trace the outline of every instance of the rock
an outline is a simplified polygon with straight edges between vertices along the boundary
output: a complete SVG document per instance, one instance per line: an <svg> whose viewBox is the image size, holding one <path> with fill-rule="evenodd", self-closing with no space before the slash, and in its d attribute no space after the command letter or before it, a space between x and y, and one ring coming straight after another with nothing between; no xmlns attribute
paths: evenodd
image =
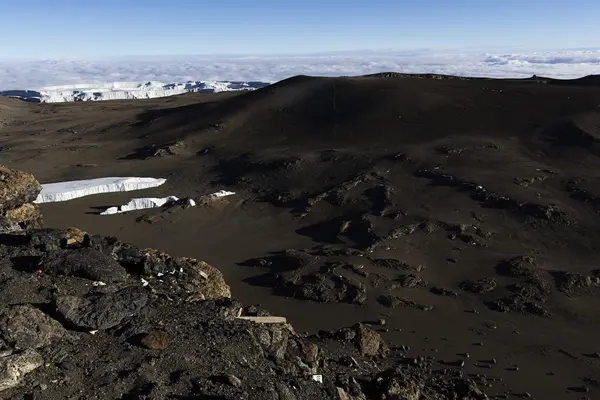
<svg viewBox="0 0 600 400"><path fill-rule="evenodd" d="M33 371L42 365L44 361L41 355L32 349L28 349L20 353L15 353L5 356L0 356L0 391L2 391L15 387L21 382L25 375Z"/></svg>
<svg viewBox="0 0 600 400"><path fill-rule="evenodd" d="M449 390L452 394L454 399L455 398L466 400L487 400L488 396L482 392L474 381L466 379L456 379L449 382Z"/></svg>
<svg viewBox="0 0 600 400"><path fill-rule="evenodd" d="M383 382L383 386L379 389L381 394L381 399L413 400L420 400L424 387L424 382L418 380L414 377L407 375L402 375L398 374Z"/></svg>
<svg viewBox="0 0 600 400"><path fill-rule="evenodd" d="M311 342L304 342L302 346L302 351L303 359L311 363L315 363L318 361L319 351L319 347L315 344Z"/></svg>
<svg viewBox="0 0 600 400"><path fill-rule="evenodd" d="M600 287L600 277L596 276L588 276L578 273L573 273L562 271L553 271L552 274L555 280L555 284L558 290L570 297L584 294L589 289L595 287Z"/></svg>
<svg viewBox="0 0 600 400"><path fill-rule="evenodd" d="M65 234L61 241L61 247L65 248L66 247L70 247L76 245L82 244L86 241L86 237L87 233L77 228L70 227L66 229Z"/></svg>
<svg viewBox="0 0 600 400"><path fill-rule="evenodd" d="M551 314L540 304L527 297L517 294L514 295L502 298L495 301L486 303L489 308L495 311L504 312L513 312L525 314L531 314L543 317L549 317Z"/></svg>
<svg viewBox="0 0 600 400"><path fill-rule="evenodd" d="M293 334L293 330L290 325L284 325L280 324L274 325L261 325L263 324L255 326L254 334L257 338L267 357L276 360L282 360L285 358L288 348L288 341L290 340L290 336Z"/></svg>
<svg viewBox="0 0 600 400"><path fill-rule="evenodd" d="M41 186L34 176L28 173L11 169L4 166L0 166L0 213L15 209L25 204L34 202L41 190Z"/></svg>
<svg viewBox="0 0 600 400"><path fill-rule="evenodd" d="M239 378L234 375L230 374L224 374L221 378L223 382L228 384L234 387L238 388L242 386L242 382Z"/></svg>
<svg viewBox="0 0 600 400"><path fill-rule="evenodd" d="M159 350L163 350L167 348L169 344L169 336L167 332L161 331L152 331L143 336L143 337L140 341L143 345L149 349Z"/></svg>
<svg viewBox="0 0 600 400"><path fill-rule="evenodd" d="M205 300L227 298L231 297L231 291L220 271L203 261L199 261L193 258L181 257L175 258L154 249L144 249L140 267L143 274L152 276L171 275L175 276L179 287L199 300ZM135 249L131 245L127 252L120 251L120 257L128 256L130 264L135 263L136 255Z"/></svg>
<svg viewBox="0 0 600 400"><path fill-rule="evenodd" d="M171 257L167 254L154 249L145 249L141 258L142 269L141 273L145 275L150 275L155 276L159 274L176 273L175 269L169 265L170 263ZM125 255L130 257L135 254L133 248L129 248Z"/></svg>
<svg viewBox="0 0 600 400"><path fill-rule="evenodd" d="M341 387L336 387L336 396L337 394L336 400L351 400L351 399L344 389L340 388Z"/></svg>
<svg viewBox="0 0 600 400"><path fill-rule="evenodd" d="M434 287L430 289L431 294L432 293L441 296L452 297L450 298L455 298L459 295L457 293L451 290L446 289L444 288Z"/></svg>
<svg viewBox="0 0 600 400"><path fill-rule="evenodd" d="M41 228L43 224L43 218L37 204L27 203L14 209L9 210L0 213L0 233L9 233L25 231L36 228Z"/></svg>
<svg viewBox="0 0 600 400"><path fill-rule="evenodd" d="M460 287L461 290L479 294L492 291L497 288L497 281L493 278L487 277L474 281L468 280L461 282Z"/></svg>
<svg viewBox="0 0 600 400"><path fill-rule="evenodd" d="M7 344L15 349L20 350L31 348L41 348L64 336L64 329L60 323L46 315L38 309L28 305L18 305L11 308L0 315L0 336Z"/></svg>
<svg viewBox="0 0 600 400"><path fill-rule="evenodd" d="M519 256L514 258L504 261L497 265L496 271L499 275L522 279L528 283L536 286L542 294L548 294L552 288L546 277L546 272L538 267L535 258L528 256Z"/></svg>
<svg viewBox="0 0 600 400"><path fill-rule="evenodd" d="M285 383L280 382L276 384L276 389L279 396L279 400L298 400L297 396L294 393Z"/></svg>
<svg viewBox="0 0 600 400"><path fill-rule="evenodd" d="M388 347L381 337L379 333L371 330L362 324L357 324L352 328L356 331L355 343L361 354L367 356L385 356L389 351Z"/></svg>
<svg viewBox="0 0 600 400"><path fill-rule="evenodd" d="M377 298L378 302L382 305L389 308L406 307L415 308L424 311L431 311L433 308L433 306L416 303L416 302L412 300L391 295L382 295Z"/></svg>
<svg viewBox="0 0 600 400"><path fill-rule="evenodd" d="M108 329L117 325L123 320L134 315L144 307L148 300L148 296L142 292L142 288L132 287L128 287L117 292L104 294L93 294L83 298L68 295L60 296L56 299L56 311L68 322L77 327L89 330L101 330Z"/></svg>
<svg viewBox="0 0 600 400"><path fill-rule="evenodd" d="M396 283L393 284L387 289L394 290L398 288L418 288L427 286L427 282L418 276L414 274L404 274L395 279Z"/></svg>
<svg viewBox="0 0 600 400"><path fill-rule="evenodd" d="M95 281L114 282L125 281L128 277L126 270L116 261L112 257L92 248L80 248L76 249L60 250L46 253L42 258L40 262L40 269L45 273L52 275L77 276Z"/></svg>
<svg viewBox="0 0 600 400"><path fill-rule="evenodd" d="M222 274L219 270L211 266L205 262L196 260L192 258L181 257L173 259L173 265L185 282L185 288L194 293L201 293L205 300L231 297L231 291Z"/></svg>

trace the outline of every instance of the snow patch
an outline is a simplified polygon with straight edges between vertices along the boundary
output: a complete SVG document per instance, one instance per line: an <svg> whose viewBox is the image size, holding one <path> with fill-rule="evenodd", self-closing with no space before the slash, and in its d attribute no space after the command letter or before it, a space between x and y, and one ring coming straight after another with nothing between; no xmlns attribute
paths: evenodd
<svg viewBox="0 0 600 400"><path fill-rule="evenodd" d="M132 199L126 204L116 207L117 206L110 207L99 215L112 215L126 212L160 207L174 203L180 200L175 195L162 198L136 198ZM207 196L211 197L223 197L235 194L235 192L221 190ZM196 201L190 198L186 203L187 205L192 207L196 206Z"/></svg>
<svg viewBox="0 0 600 400"><path fill-rule="evenodd" d="M107 209L99 215L109 215L122 213L132 211L153 208L161 207L165 205L173 203L180 199L175 196L170 196L162 198L135 198L129 201L127 204L116 207L111 207Z"/></svg>
<svg viewBox="0 0 600 400"><path fill-rule="evenodd" d="M108 177L104 178L71 181L45 184L42 185L42 189L34 203L42 203L66 201L85 196L103 193L121 192L139 190L157 187L165 183L166 179L132 177Z"/></svg>
<svg viewBox="0 0 600 400"><path fill-rule="evenodd" d="M234 192L224 190L220 190L220 191L214 193L209 195L209 196L214 197L224 197L228 196L233 195L236 193Z"/></svg>

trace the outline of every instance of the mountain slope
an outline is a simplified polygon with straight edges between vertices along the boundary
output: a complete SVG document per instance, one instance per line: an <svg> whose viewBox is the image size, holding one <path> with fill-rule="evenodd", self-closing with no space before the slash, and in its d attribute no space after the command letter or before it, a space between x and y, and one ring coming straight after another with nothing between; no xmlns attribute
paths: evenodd
<svg viewBox="0 0 600 400"><path fill-rule="evenodd" d="M595 358L600 306L600 274L596 257L600 249L600 108L600 87L580 81L498 80L387 74L350 78L295 77L261 89L245 93L189 94L162 99L60 104L30 104L0 131L7 150L0 155L14 167L32 172L43 182L111 176L148 176L168 179L164 185L143 195L154 197L198 197L224 188L237 193L225 202L176 211L153 210L148 213L100 217L97 210L129 201L124 194L42 206L47 226L77 226L181 255L202 259L221 268L235 295L248 304L262 303L275 313L288 317L298 329L315 332L356 322L386 320L381 332L402 356L429 356L442 369L501 378L506 387L494 383L491 394L528 393L538 398L575 398L581 389L597 395L592 378L600 374Z"/></svg>

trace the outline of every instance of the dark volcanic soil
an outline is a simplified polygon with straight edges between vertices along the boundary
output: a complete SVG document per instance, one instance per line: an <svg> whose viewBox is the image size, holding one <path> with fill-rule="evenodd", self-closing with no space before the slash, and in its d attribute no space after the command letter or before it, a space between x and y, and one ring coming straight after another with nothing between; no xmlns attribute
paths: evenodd
<svg viewBox="0 0 600 400"><path fill-rule="evenodd" d="M182 96L151 100L63 104L27 104L0 98L0 161L10 167L32 172L41 183L106 176L147 176L168 178L165 186L141 192L95 196L41 206L47 228L77 227L101 235L112 235L141 247L204 260L222 271L235 297L245 304L260 304L272 314L286 316L298 331L332 330L361 321L387 320L383 336L391 347L404 348L409 356L432 356L440 369L464 359L464 374L483 374L493 379L488 394L563 400L600 397L599 315L600 305L600 87L594 79L571 81L533 80L435 79L391 74L356 78L323 78L295 77L252 93ZM226 201L188 208L99 217L98 211L138 196L170 195L196 197L221 189L238 192Z"/></svg>

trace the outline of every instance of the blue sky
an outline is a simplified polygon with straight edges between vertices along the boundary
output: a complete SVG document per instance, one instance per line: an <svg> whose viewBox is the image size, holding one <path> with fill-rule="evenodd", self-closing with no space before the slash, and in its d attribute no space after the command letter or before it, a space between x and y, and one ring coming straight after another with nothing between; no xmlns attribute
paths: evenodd
<svg viewBox="0 0 600 400"><path fill-rule="evenodd" d="M447 48L508 48L516 46L529 49L600 47L600 1L596 0L366 0L335 1L331 0L119 0L0 0L0 17L3 39L0 45L0 61L15 58L34 59L125 56L132 55L245 54L279 54L361 50Z"/></svg>

